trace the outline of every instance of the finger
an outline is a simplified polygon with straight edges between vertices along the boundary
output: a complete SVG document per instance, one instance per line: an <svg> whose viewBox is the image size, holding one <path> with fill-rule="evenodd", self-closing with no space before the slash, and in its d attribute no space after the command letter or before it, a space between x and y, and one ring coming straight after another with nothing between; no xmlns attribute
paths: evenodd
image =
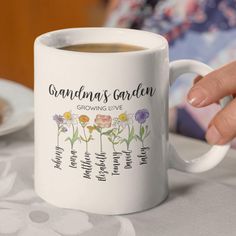
<svg viewBox="0 0 236 236"><path fill-rule="evenodd" d="M233 139L236 135L236 99L233 100L233 101L228 104L225 108L217 113L217 114L210 123L209 127L206 134L206 140L211 144L217 144L219 145L224 144L228 142Z"/></svg>
<svg viewBox="0 0 236 236"><path fill-rule="evenodd" d="M203 107L216 102L220 100L222 98L227 95L234 94L236 91L236 62L233 62L225 66L210 73L197 82L192 88L188 94L187 98L189 103L194 106L197 107Z"/></svg>
<svg viewBox="0 0 236 236"><path fill-rule="evenodd" d="M196 77L193 82L194 85L200 81L203 77L199 75L199 76ZM219 104L219 101L217 101L216 104Z"/></svg>
<svg viewBox="0 0 236 236"><path fill-rule="evenodd" d="M199 76L196 77L193 82L194 85L202 79L203 77L199 75Z"/></svg>
<svg viewBox="0 0 236 236"><path fill-rule="evenodd" d="M193 83L195 84L200 81L203 77L202 76L198 76L194 79ZM235 93L231 95L233 96L231 97L235 98L236 97L236 93ZM216 104L220 104L218 100L216 103Z"/></svg>
<svg viewBox="0 0 236 236"><path fill-rule="evenodd" d="M196 77L193 82L194 85L200 81L203 77L199 75L199 76ZM216 104L219 104L219 101L217 101Z"/></svg>

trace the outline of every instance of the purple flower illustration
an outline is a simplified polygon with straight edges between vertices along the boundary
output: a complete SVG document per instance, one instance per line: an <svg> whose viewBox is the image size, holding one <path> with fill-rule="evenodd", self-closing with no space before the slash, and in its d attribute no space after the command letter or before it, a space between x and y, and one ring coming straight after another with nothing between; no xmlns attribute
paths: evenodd
<svg viewBox="0 0 236 236"><path fill-rule="evenodd" d="M56 113L53 117L53 120L59 125L64 123L64 119L62 115L57 115Z"/></svg>
<svg viewBox="0 0 236 236"><path fill-rule="evenodd" d="M140 109L142 110L138 110L135 114L135 119L140 125L139 132L140 133L136 135L136 138L142 143L142 147L144 147L144 142L145 140L149 135L151 131L149 131L148 125L143 126L145 125L144 124L149 117L149 111L146 109Z"/></svg>
<svg viewBox="0 0 236 236"><path fill-rule="evenodd" d="M53 116L53 120L56 122L58 131L57 132L57 146L59 146L59 137L61 133L64 133L68 131L68 130L64 125L64 121L65 121L63 116L61 115L56 114L54 115Z"/></svg>
<svg viewBox="0 0 236 236"><path fill-rule="evenodd" d="M145 123L149 116L149 113L147 109L140 109L142 110L138 110L135 114L135 120L139 122L138 123L142 124Z"/></svg>

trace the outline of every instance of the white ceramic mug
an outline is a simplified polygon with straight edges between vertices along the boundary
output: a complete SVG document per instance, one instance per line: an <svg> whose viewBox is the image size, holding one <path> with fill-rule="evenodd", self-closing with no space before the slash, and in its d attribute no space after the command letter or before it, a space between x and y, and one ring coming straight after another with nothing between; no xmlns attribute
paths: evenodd
<svg viewBox="0 0 236 236"><path fill-rule="evenodd" d="M140 211L151 208L159 204L168 197L167 170L173 168L181 171L194 173L208 170L216 166L223 159L230 145L218 146L213 146L209 152L189 162L180 158L169 143L168 136L168 91L170 85L180 74L192 72L203 76L210 72L211 68L200 62L189 60L175 61L169 64L168 43L162 36L148 32L128 29L106 28L78 28L50 32L38 37L35 42L35 189L38 195L50 203L60 207L78 209L94 213L109 214L123 214ZM79 43L122 43L143 46L145 50L131 52L109 53L88 53L63 50L58 48ZM230 98L225 98L222 105L225 105Z"/></svg>

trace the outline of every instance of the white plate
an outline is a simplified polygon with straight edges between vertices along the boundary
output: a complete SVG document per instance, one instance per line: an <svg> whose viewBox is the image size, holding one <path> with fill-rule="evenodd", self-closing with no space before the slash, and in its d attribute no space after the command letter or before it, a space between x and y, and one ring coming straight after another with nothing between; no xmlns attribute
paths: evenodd
<svg viewBox="0 0 236 236"><path fill-rule="evenodd" d="M0 126L0 136L15 132L23 128L32 122L34 116L33 107L34 102L33 99L33 91L26 87L15 82L3 79L0 79L0 99L4 99L7 104L6 112L3 118L3 122Z"/></svg>

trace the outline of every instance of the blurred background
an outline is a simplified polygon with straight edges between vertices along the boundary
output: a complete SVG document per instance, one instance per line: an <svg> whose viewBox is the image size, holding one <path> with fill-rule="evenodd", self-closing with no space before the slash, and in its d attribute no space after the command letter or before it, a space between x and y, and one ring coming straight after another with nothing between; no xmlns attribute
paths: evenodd
<svg viewBox="0 0 236 236"><path fill-rule="evenodd" d="M68 1L62 0L23 0L19 1L15 0L10 1L1 1L0 28L1 35L0 42L0 77L18 82L30 88L33 88L33 43L35 38L39 35L46 32L58 29L74 27L102 26L113 27L121 27L146 30L163 35L168 40L170 47L170 60L183 59L195 59L206 63L214 68L217 68L236 59L236 0L85 0L72 0ZM187 92L192 85L193 76L188 75L180 78L172 87L170 93L170 130L179 134L203 140L205 140L205 131L211 119L218 110L218 106L214 105L207 108L201 109L194 109L185 101Z"/></svg>
<svg viewBox="0 0 236 236"><path fill-rule="evenodd" d="M100 0L72 0L68 1L62 0L20 0L22 1L12 0L8 1L1 1L0 28L1 35L0 44L0 77L19 82L33 89L33 43L35 38L41 34L50 31L63 28L89 26L102 26L105 20L106 10L106 1Z"/></svg>

